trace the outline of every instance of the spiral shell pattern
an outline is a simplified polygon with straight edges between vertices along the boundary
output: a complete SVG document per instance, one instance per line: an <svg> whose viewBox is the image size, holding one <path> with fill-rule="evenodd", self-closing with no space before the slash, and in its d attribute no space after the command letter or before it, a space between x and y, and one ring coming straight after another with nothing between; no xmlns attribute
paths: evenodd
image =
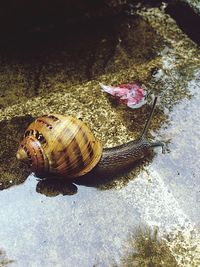
<svg viewBox="0 0 200 267"><path fill-rule="evenodd" d="M102 147L100 142L95 137L89 128L82 121L70 116L66 116L55 114L51 114L40 117L30 124L25 132L24 136L17 153L17 157L22 160L26 161L30 163L34 172L38 175L49 174L55 174L59 176L72 178L84 175L96 166L100 159L102 154Z"/></svg>

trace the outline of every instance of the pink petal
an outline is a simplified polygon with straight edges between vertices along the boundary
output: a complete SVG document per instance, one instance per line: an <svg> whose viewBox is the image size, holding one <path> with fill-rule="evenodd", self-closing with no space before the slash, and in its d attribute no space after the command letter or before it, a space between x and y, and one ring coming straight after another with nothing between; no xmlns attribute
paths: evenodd
<svg viewBox="0 0 200 267"><path fill-rule="evenodd" d="M146 103L145 97L147 93L146 92L145 90L135 83L122 84L118 86L108 86L101 83L100 84L102 90L112 95L117 99L119 99L121 103L125 104L130 107L132 108L136 108L140 107Z"/></svg>

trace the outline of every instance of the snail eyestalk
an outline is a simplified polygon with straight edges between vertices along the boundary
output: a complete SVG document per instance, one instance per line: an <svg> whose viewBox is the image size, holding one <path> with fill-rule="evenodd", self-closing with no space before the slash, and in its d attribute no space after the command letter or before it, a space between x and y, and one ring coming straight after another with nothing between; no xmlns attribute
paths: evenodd
<svg viewBox="0 0 200 267"><path fill-rule="evenodd" d="M152 118L154 113L157 100L158 97L155 97L152 107L149 117L145 125L142 133L140 138L142 139L146 139L147 132L149 128ZM162 147L162 153L164 153L165 147L165 143L161 141L158 141L154 142L150 142L152 148L157 147Z"/></svg>
<svg viewBox="0 0 200 267"><path fill-rule="evenodd" d="M141 135L141 139L145 138L151 122L155 109L156 104L157 100L157 97L155 97L151 111L151 112L147 121L144 127L143 131Z"/></svg>

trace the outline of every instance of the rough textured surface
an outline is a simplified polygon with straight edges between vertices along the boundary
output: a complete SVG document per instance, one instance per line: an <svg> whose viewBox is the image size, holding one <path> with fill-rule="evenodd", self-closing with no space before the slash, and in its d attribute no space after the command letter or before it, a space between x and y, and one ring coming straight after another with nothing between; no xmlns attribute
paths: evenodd
<svg viewBox="0 0 200 267"><path fill-rule="evenodd" d="M148 258L144 252L146 247L141 236L139 253L137 228L144 225L151 230L157 228L162 241L157 242L158 246L162 245L167 266L192 266L196 267L200 266L199 215L200 187L199 179L200 151L199 135L200 67L199 49L190 39L185 36L170 17L164 13L163 9L151 8L139 11L133 16L117 17L99 22L92 26L76 28L67 37L63 32L44 35L32 40L22 39L14 44L10 43L1 47L0 56L1 65L0 72L1 98L0 103L1 143L0 179L1 187L0 198L1 205L0 216L1 229L0 234L0 246L6 251L8 258L14 260L13 266L59 266L105 266L120 265L132 248L129 238L134 231L136 243L134 247L140 255L140 262L147 262L153 258L156 267L162 263L162 255L156 247L156 238L150 244L152 257ZM106 147L122 143L138 136L141 132L150 109L149 103L136 111L121 105L100 90L99 81L108 84L117 84L136 80L141 82L151 93L161 97L152 122L149 137L167 141L169 153L164 154L158 149L154 155L125 176L106 183L75 185L62 185L50 183L39 183L32 174L26 179L28 170L24 170L15 159L14 153L18 145L17 140L24 130L26 124L36 116L51 112L75 114L86 122Z"/></svg>
<svg viewBox="0 0 200 267"><path fill-rule="evenodd" d="M195 11L196 9L196 13L197 11L200 15L200 4L199 0L183 0L183 2L185 2L189 4Z"/></svg>

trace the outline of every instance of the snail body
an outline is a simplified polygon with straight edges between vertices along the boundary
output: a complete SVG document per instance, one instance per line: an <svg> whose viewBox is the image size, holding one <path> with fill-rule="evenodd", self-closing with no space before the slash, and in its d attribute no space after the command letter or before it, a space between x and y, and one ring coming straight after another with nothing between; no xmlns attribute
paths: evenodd
<svg viewBox="0 0 200 267"><path fill-rule="evenodd" d="M99 140L95 137L91 131L82 121L70 116L66 116L55 114L40 117L30 124L26 130L16 155L19 160L29 163L33 172L39 177L46 177L54 175L65 178L74 178L82 176L96 176L113 175L114 173L118 173L132 165L136 161L145 157L154 146L163 146L163 143L159 142L152 143L146 139L146 134L154 111L157 98L155 98L151 112L142 134L140 138L122 145L111 148L103 148Z"/></svg>

